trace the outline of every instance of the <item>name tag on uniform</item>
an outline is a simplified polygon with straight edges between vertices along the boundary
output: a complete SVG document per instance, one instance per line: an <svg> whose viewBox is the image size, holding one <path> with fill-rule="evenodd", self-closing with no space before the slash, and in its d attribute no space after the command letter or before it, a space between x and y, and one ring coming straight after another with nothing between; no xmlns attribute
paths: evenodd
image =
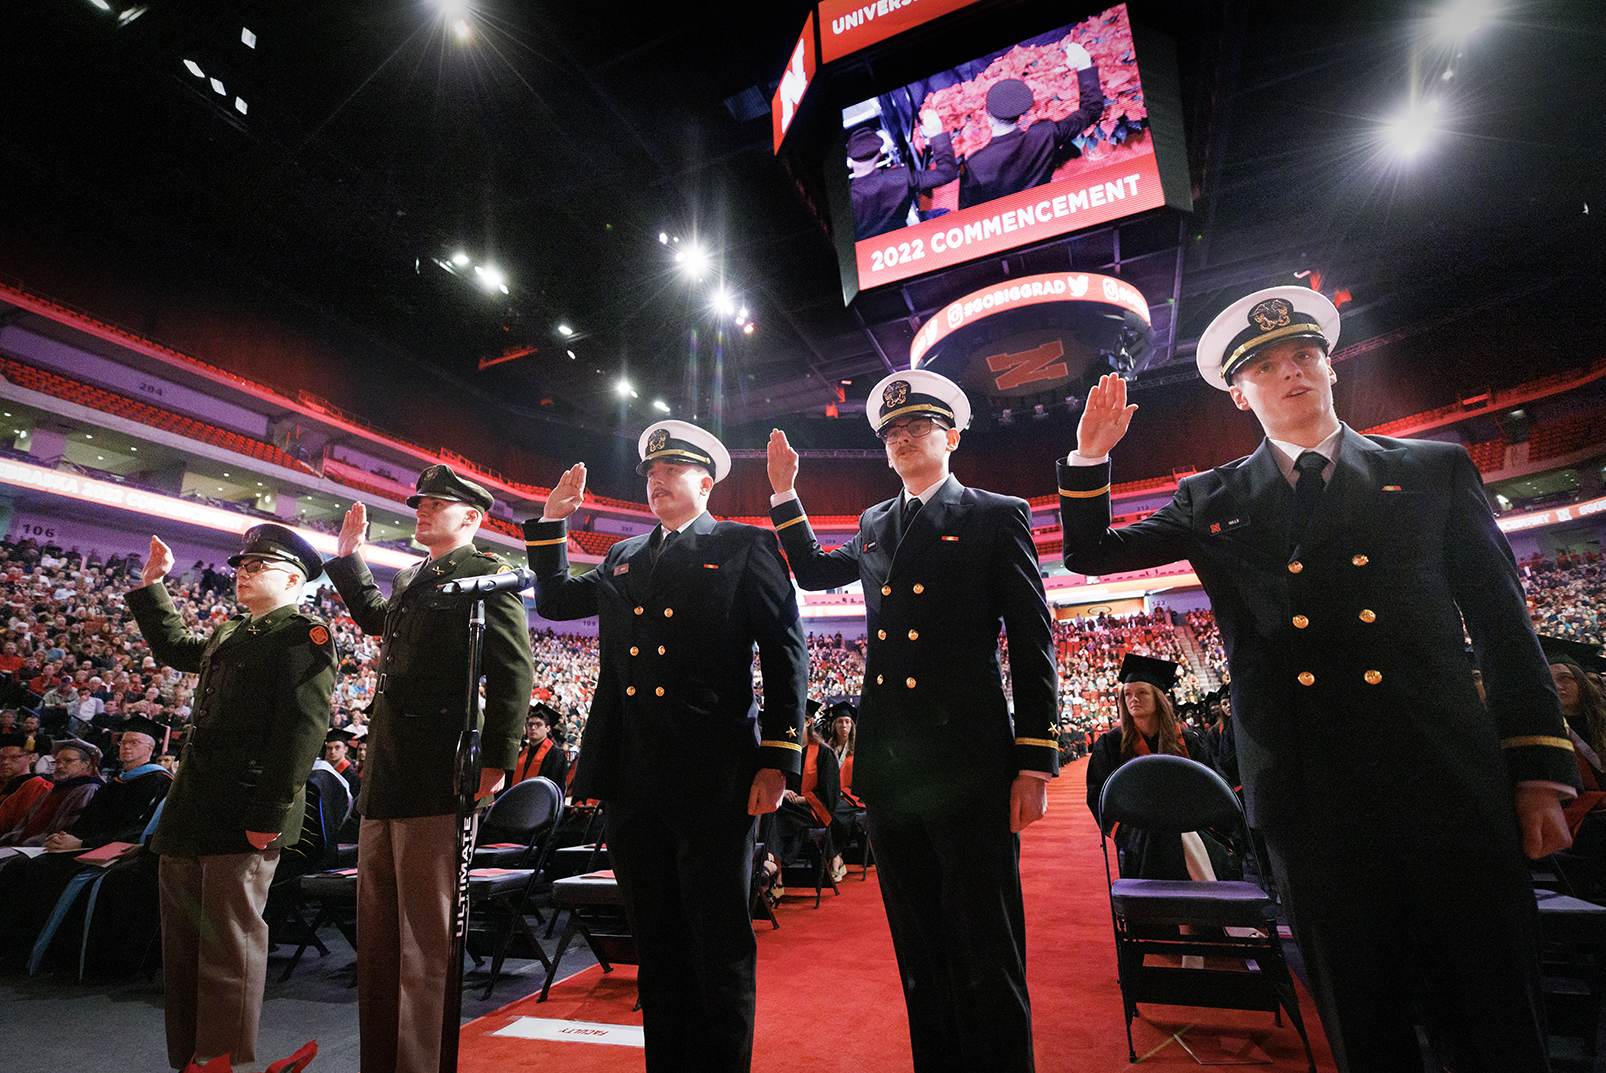
<svg viewBox="0 0 1606 1073"><path fill-rule="evenodd" d="M1234 518L1223 521L1211 523L1209 527L1209 531L1212 535L1231 531L1242 527L1246 525L1247 521L1241 518Z"/></svg>
<svg viewBox="0 0 1606 1073"><path fill-rule="evenodd" d="M628 573L630 568L628 563L623 563L616 566L613 570L613 575L616 576L622 575Z"/></svg>

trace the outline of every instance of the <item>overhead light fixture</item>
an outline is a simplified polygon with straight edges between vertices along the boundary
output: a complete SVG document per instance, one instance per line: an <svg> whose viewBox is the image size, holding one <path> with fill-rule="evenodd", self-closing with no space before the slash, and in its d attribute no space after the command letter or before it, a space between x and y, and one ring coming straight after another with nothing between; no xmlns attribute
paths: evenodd
<svg viewBox="0 0 1606 1073"><path fill-rule="evenodd" d="M1437 117L1441 103L1436 99L1414 101L1399 113L1384 124L1383 132L1390 146L1399 157L1412 158L1421 151L1437 128Z"/></svg>
<svg viewBox="0 0 1606 1073"><path fill-rule="evenodd" d="M499 268L493 265L480 265L475 267L475 272L479 279L481 286L487 290L494 290L500 288L505 291L505 277Z"/></svg>
<svg viewBox="0 0 1606 1073"><path fill-rule="evenodd" d="M209 81L214 92L221 96L227 96L225 87L221 80L215 77L211 77Z"/></svg>
<svg viewBox="0 0 1606 1073"><path fill-rule="evenodd" d="M453 29L457 36L461 40L467 40L471 35L471 28L465 19L459 18L453 25Z"/></svg>
<svg viewBox="0 0 1606 1073"><path fill-rule="evenodd" d="M245 101L237 95L234 100L234 107L242 115L248 114L248 107Z"/></svg>
<svg viewBox="0 0 1606 1073"><path fill-rule="evenodd" d="M749 322L743 326L744 334L753 334L755 327L752 322Z"/></svg>
<svg viewBox="0 0 1606 1073"><path fill-rule="evenodd" d="M692 244L683 251L677 252L676 260L683 264L685 271L690 275L699 280L706 274L711 262L709 254L698 245Z"/></svg>
<svg viewBox="0 0 1606 1073"><path fill-rule="evenodd" d="M622 397L636 397L636 393L627 379L622 377L615 383L615 391Z"/></svg>
<svg viewBox="0 0 1606 1073"><path fill-rule="evenodd" d="M669 405L661 399L656 399L652 404L654 408L664 413L669 413L671 409Z"/></svg>
<svg viewBox="0 0 1606 1073"><path fill-rule="evenodd" d="M458 267L466 267L470 264L470 259L466 252L460 250L453 253L451 259L452 263Z"/></svg>
<svg viewBox="0 0 1606 1073"><path fill-rule="evenodd" d="M1466 40L1486 23L1495 10L1494 0L1449 0L1432 19L1435 32L1443 42L1452 44Z"/></svg>
<svg viewBox="0 0 1606 1073"><path fill-rule="evenodd" d="M146 13L149 8L145 5L137 5L124 10L118 17L118 21L119 27L125 27Z"/></svg>
<svg viewBox="0 0 1606 1073"><path fill-rule="evenodd" d="M90 0L91 3L98 8L104 11L111 11L110 4L105 0Z"/></svg>
<svg viewBox="0 0 1606 1073"><path fill-rule="evenodd" d="M569 337L574 334L573 329L568 325L564 323L559 323L556 327L557 332L562 336Z"/></svg>
<svg viewBox="0 0 1606 1073"><path fill-rule="evenodd" d="M730 316L735 314L736 308L736 303L729 293L722 287L715 292L713 300L714 308L723 315Z"/></svg>
<svg viewBox="0 0 1606 1073"><path fill-rule="evenodd" d="M257 36L247 28L242 27L241 34L241 41L246 47L254 49L257 43Z"/></svg>
<svg viewBox="0 0 1606 1073"><path fill-rule="evenodd" d="M576 360L577 356L572 349L566 350L567 356L572 360Z"/></svg>
<svg viewBox="0 0 1606 1073"><path fill-rule="evenodd" d="M204 72L196 62L191 59L186 59L182 62L194 77L204 77Z"/></svg>
<svg viewBox="0 0 1606 1073"><path fill-rule="evenodd" d="M660 244L669 244L669 236L664 232L660 232L659 237Z"/></svg>

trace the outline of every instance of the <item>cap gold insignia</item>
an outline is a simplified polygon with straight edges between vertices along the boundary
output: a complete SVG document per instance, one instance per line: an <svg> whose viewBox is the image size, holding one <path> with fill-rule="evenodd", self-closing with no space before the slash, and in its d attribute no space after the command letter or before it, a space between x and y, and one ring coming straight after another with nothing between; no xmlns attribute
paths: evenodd
<svg viewBox="0 0 1606 1073"><path fill-rule="evenodd" d="M910 386L908 382L901 380L897 380L887 386L883 393L883 408L889 410L902 406L908 397Z"/></svg>
<svg viewBox="0 0 1606 1073"><path fill-rule="evenodd" d="M659 428L653 432L649 438L647 446L649 452L655 453L662 450L667 444L669 437L667 429Z"/></svg>
<svg viewBox="0 0 1606 1073"><path fill-rule="evenodd" d="M1256 305L1250 312L1250 319L1256 323L1262 331L1270 331L1276 328L1287 326L1291 323L1292 306L1285 299L1269 299Z"/></svg>

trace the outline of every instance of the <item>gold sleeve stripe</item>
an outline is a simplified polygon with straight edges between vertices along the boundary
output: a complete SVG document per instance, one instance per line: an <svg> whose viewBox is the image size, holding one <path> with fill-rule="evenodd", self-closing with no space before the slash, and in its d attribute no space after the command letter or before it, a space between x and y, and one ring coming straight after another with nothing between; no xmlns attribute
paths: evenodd
<svg viewBox="0 0 1606 1073"><path fill-rule="evenodd" d="M1058 743L1054 740L1019 737L1015 739L1015 745L1023 745L1058 749Z"/></svg>
<svg viewBox="0 0 1606 1073"><path fill-rule="evenodd" d="M777 531L796 524L807 521L806 515L801 515L780 523L775 526Z"/></svg>
<svg viewBox="0 0 1606 1073"><path fill-rule="evenodd" d="M1062 497L1076 499L1087 499L1094 498L1108 494L1111 486L1107 484L1100 488L1088 491L1077 491L1060 488L1059 493Z"/></svg>
<svg viewBox="0 0 1606 1073"><path fill-rule="evenodd" d="M536 547L566 544L568 538L564 536L552 539L536 541L526 541L527 547Z"/></svg>
<svg viewBox="0 0 1606 1073"><path fill-rule="evenodd" d="M1541 746L1565 749L1569 751L1575 751L1571 740L1565 737L1542 735L1528 735L1502 739L1500 743L1502 748L1518 748L1532 746Z"/></svg>
<svg viewBox="0 0 1606 1073"><path fill-rule="evenodd" d="M786 741L781 741L761 740L760 747L768 747L788 749L801 753L804 748L799 744Z"/></svg>

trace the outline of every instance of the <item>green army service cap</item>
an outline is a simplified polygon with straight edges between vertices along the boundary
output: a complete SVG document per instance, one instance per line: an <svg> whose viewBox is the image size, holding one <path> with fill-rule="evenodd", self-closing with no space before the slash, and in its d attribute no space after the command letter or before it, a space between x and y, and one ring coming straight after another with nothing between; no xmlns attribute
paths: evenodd
<svg viewBox="0 0 1606 1073"><path fill-rule="evenodd" d="M438 464L426 468L417 479L415 493L407 498L405 502L410 507L416 508L421 500L426 497L465 503L476 508L483 514L488 514L494 503L494 497L488 489L459 475L448 465Z"/></svg>
<svg viewBox="0 0 1606 1073"><path fill-rule="evenodd" d="M322 574L323 559L308 541L287 527L269 522L252 527L245 532L240 552L227 559L229 567L238 568L245 558L253 558L284 561L296 566L302 573L303 581L310 581Z"/></svg>

